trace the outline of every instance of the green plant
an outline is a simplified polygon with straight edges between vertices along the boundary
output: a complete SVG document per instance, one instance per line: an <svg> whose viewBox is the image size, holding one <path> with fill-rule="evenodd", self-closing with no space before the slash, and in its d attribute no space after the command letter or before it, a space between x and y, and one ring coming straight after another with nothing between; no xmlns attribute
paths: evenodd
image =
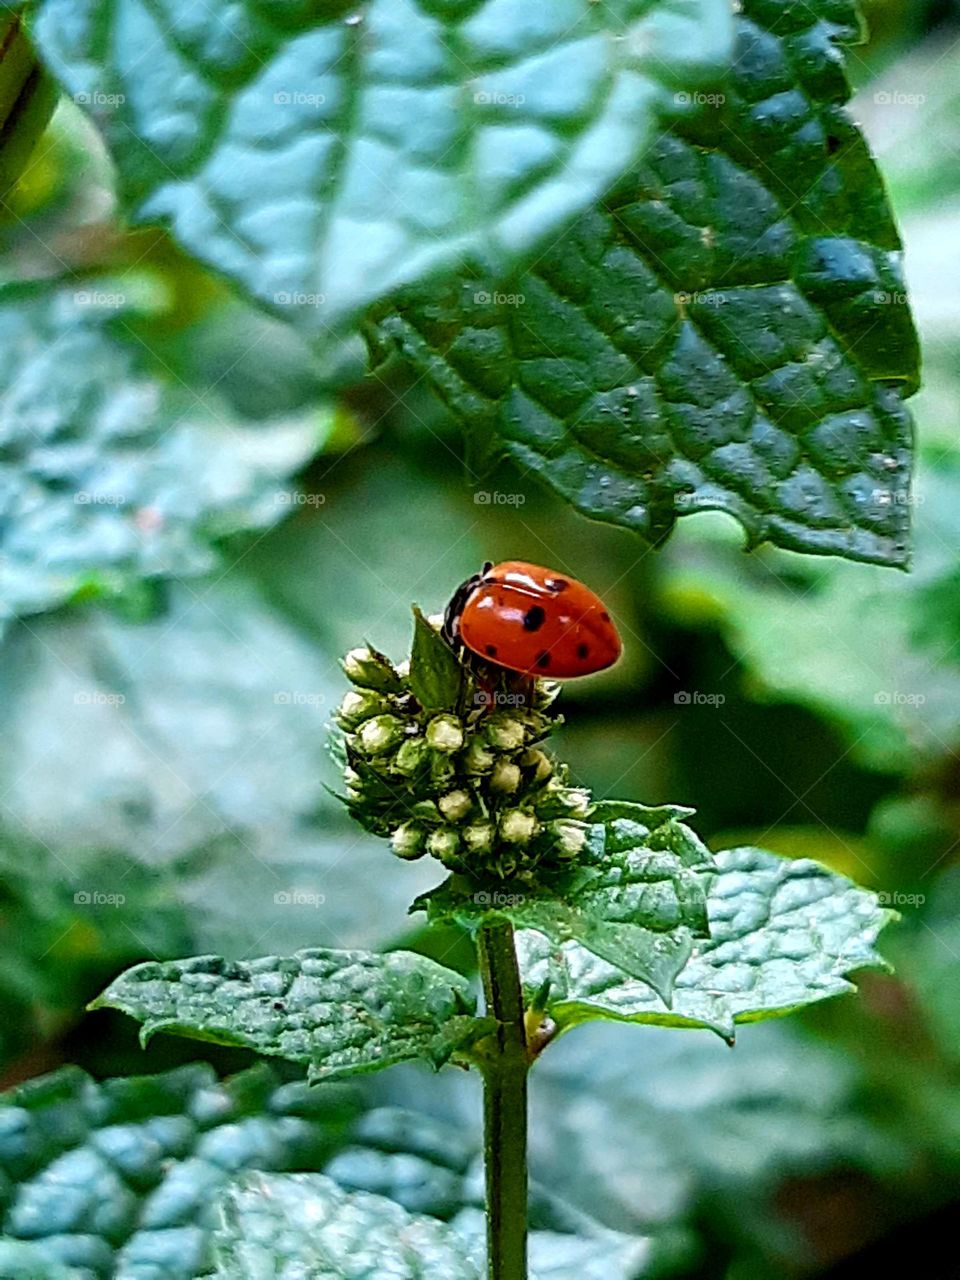
<svg viewBox="0 0 960 1280"><path fill-rule="evenodd" d="M558 690L538 680L526 696L514 693L509 709L456 654L437 628L417 611L410 662L399 666L370 648L350 651L343 666L355 687L341 702L335 749L343 763L350 812L374 832L392 838L394 853L403 860L432 855L452 870L446 881L413 903L434 924L457 924L474 937L485 1005L478 1013L469 981L422 955L316 949L239 964L215 956L139 965L112 982L93 1007L115 1007L141 1020L143 1043L160 1030L243 1047L303 1063L316 1082L376 1071L413 1058L477 1070L483 1079L488 1273L492 1280L519 1280L527 1274L527 1086L529 1070L556 1037L583 1022L596 1019L712 1029L733 1043L736 1023L775 1017L848 989L851 971L882 964L872 944L889 915L869 892L809 861L785 862L758 849L739 848L712 857L683 820L690 811L594 799L565 781L565 769L540 746L552 727L548 709ZM308 1178L273 1201L270 1237L293 1229L291 1210L301 1192L324 1200L330 1245L362 1209ZM465 1244L427 1234L420 1244L425 1269L435 1253L450 1274L474 1275ZM241 1242L250 1231L264 1248L257 1192L250 1188L226 1211ZM379 1223L385 1249L392 1230L389 1211L365 1204L364 1231ZM321 1231L310 1246L321 1256L328 1238Z"/></svg>
<svg viewBox="0 0 960 1280"><path fill-rule="evenodd" d="M862 35L854 0L364 0L193 5L183 0L36 0L0 4L0 464L0 620L7 719L0 751L4 1066L39 1038L54 1043L108 976L148 953L158 958L119 977L101 999L161 1029L293 1060L322 1082L419 1059L484 1079L490 1269L502 1277L523 1272L527 1076L563 1034L585 1022L709 1028L731 1043L738 1023L770 1018L849 989L848 973L880 963L872 944L887 915L877 897L812 861L787 862L751 845L710 854L679 808L595 799L547 749L557 689L537 683L528 705L490 714L475 705L475 680L418 612L408 666L365 648L345 660L354 689L339 706L338 782L362 836L327 792L317 756L322 709L338 698L333 658L370 628L398 653L409 598L523 538L593 560L645 636L599 694L576 701L566 752L617 731L611 791L635 727L602 703L652 693L643 655L704 622L703 600L757 688L807 705L850 737L850 756L924 790L886 818L912 850L953 839L950 816L932 808L950 789L957 577L944 554L957 485L953 453L925 458L926 517L912 578L886 572L910 557L912 429L905 402L918 385L918 349L901 273L899 235L866 141L847 115L846 52ZM249 1072L219 1085L199 1066L185 1073L98 1084L69 1070L14 1091L0 1110L1 1275L167 1280L375 1268L386 1253L404 1275L476 1276L485 1264L467 1151L411 1121L376 1144L371 1177L352 1178L337 1157L361 1102ZM534 1188L532 1266L634 1280L654 1269L649 1238L566 1210ZM805 1158L895 1165L869 1118L837 1126L826 1102ZM731 513L762 552L749 559L691 531L653 570L641 558L682 516L707 509ZM475 502L504 474L525 511L482 512L442 483L460 469L460 434ZM771 1089L780 1135L808 1128L812 1111ZM468 935L485 997L444 959ZM89 889L122 885L123 910L86 910ZM749 739L759 772L790 734ZM648 1105L630 1144L664 1145ZM594 1145L617 1145L617 1104L611 1100ZM423 934L405 938L399 906L413 896ZM68 100L27 166L53 105L55 82ZM813 1060L791 1030L779 1060ZM708 764L727 744L714 728L699 746ZM917 705L893 700L907 662ZM568 1122L563 1141L587 1149L591 1137ZM828 653L824 618L847 623ZM431 857L450 875L429 889ZM388 422L379 451L359 449Z"/></svg>

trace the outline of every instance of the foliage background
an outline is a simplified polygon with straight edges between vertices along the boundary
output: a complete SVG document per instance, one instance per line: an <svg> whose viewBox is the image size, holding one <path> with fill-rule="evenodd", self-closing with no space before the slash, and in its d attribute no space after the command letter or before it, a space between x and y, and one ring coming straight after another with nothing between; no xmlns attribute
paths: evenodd
<svg viewBox="0 0 960 1280"><path fill-rule="evenodd" d="M926 385L914 406L920 433L912 574L765 549L744 556L739 531L724 516L688 518L662 551L648 551L632 534L582 520L521 470L505 465L478 488L465 483L458 432L423 386L397 369L354 386L347 352L338 399L320 390L328 372L290 328L247 307L155 232L123 232L115 217L109 170L93 131L71 104L62 105L14 194L1 232L3 280L51 281L67 269L88 273L93 304L61 299L43 323L61 323L57 307L86 306L96 318L75 366L37 367L32 378L45 389L97 358L131 362L132 415L102 439L104 486L139 483L138 451L164 456L138 502L165 515L151 559L124 545L66 599L61 583L118 537L106 509L93 548L76 544L67 507L36 533L54 548L50 578L4 622L0 676L6 727L0 741L0 1053L7 1086L69 1061L99 1077L153 1071L202 1056L227 1073L248 1059L160 1037L142 1054L124 1018L80 1010L106 980L133 960L214 951L242 957L308 945L381 945L411 938L404 907L431 872L395 863L350 825L329 793L324 727L342 686L335 659L363 635L396 656L408 645L410 599L432 610L483 560L518 556L563 567L611 600L628 646L616 670L566 689L560 752L598 796L690 803L715 847L742 841L816 858L887 894L904 918L883 942L897 976L868 976L861 992L784 1023L745 1029L733 1054L709 1035L604 1026L560 1043L534 1078L533 1173L540 1185L616 1230L655 1236L659 1270L687 1277L862 1276L913 1260L919 1230L930 1258L945 1255L960 1187L960 1006L954 976L960 950L958 743L960 736L960 448L958 444L960 135L957 131L958 13L950 3L903 6L878 0L868 7L873 40L850 56L858 114L884 168L908 248L907 272L926 350ZM442 1077L435 1099L407 1069L379 1079L327 1117L336 1134L359 1105L411 1105L453 1125L469 1159L477 1100L461 1080ZM417 942L446 963L469 963L463 940L449 934ZM163 431L167 416L202 420L194 435ZM52 491L72 465L68 450L50 466ZM30 577L32 549L26 544L13 595ZM8 344L19 341L9 306L0 320ZM291 487L283 475L314 454Z"/></svg>

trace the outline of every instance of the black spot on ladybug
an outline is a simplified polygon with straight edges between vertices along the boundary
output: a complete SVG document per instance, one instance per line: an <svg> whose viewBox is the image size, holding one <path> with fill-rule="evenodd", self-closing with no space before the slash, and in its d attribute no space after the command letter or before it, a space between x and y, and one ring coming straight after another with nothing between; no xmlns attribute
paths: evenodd
<svg viewBox="0 0 960 1280"><path fill-rule="evenodd" d="M601 612L601 620L606 623L611 621L610 614L606 611Z"/></svg>
<svg viewBox="0 0 960 1280"><path fill-rule="evenodd" d="M578 644L576 652L579 659L584 660L588 658L590 653L589 646L585 643Z"/></svg>
<svg viewBox="0 0 960 1280"><path fill-rule="evenodd" d="M537 655L535 665L541 669L545 669L550 666L551 658L549 652L543 651Z"/></svg>
<svg viewBox="0 0 960 1280"><path fill-rule="evenodd" d="M542 626L546 618L545 610L540 605L534 605L525 614L523 620L523 626L526 631L534 632L539 630Z"/></svg>
<svg viewBox="0 0 960 1280"><path fill-rule="evenodd" d="M495 658L498 651L496 646L492 644L485 645L485 652L488 657Z"/></svg>
<svg viewBox="0 0 960 1280"><path fill-rule="evenodd" d="M546 589L552 592L557 593L561 592L568 588L569 583L566 579L560 578L547 578L544 582Z"/></svg>

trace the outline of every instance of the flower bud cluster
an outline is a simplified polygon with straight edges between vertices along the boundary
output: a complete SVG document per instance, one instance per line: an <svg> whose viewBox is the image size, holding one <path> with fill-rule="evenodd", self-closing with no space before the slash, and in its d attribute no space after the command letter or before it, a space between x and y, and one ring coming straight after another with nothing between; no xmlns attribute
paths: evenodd
<svg viewBox="0 0 960 1280"><path fill-rule="evenodd" d="M547 713L560 688L542 680L514 680L513 693L499 699L465 665L458 705L442 711L423 709L409 684L409 664L393 665L385 656L365 647L349 652L341 665L354 686L342 699L336 718L342 734L336 747L346 782L348 806L356 819L370 832L390 839L394 854L407 861L431 855L452 871L480 878L533 878L538 870L570 863L586 848L591 797L586 790L568 785L566 769L541 747L557 721Z"/></svg>

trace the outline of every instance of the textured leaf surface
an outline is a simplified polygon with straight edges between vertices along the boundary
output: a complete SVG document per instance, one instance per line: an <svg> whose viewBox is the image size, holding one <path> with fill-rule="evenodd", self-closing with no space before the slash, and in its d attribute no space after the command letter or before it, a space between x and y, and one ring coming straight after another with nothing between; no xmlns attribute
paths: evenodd
<svg viewBox="0 0 960 1280"><path fill-rule="evenodd" d="M379 341L398 345L460 415L481 453L497 438L515 460L537 472L586 514L633 528L656 542L667 534L678 515L715 507L738 517L752 542L768 539L792 548L887 564L906 563L911 426L901 398L917 384L917 343L905 298L897 235L881 182L862 137L842 109L848 93L837 41L856 37L854 5L830 0L786 7L768 0L743 0L735 66L719 102L715 95L661 136L639 170L540 256L532 270L496 287L481 277L463 280L442 292L413 291L379 322Z"/></svg>
<svg viewBox="0 0 960 1280"><path fill-rule="evenodd" d="M215 1208L219 1194L246 1170L283 1171L322 1169L336 1184L368 1201L386 1196L395 1203L390 1214L429 1214L430 1232L445 1233L451 1221L470 1256L482 1245L482 1165L474 1128L398 1107L364 1108L359 1091L294 1083L280 1086L263 1066L220 1084L208 1067L195 1065L158 1076L95 1083L73 1067L20 1087L0 1101L0 1203L3 1211L0 1274L21 1280L192 1280L215 1267L210 1238L219 1218ZM544 1280L635 1280L647 1272L652 1242L640 1233L618 1234L533 1187L531 1205L534 1274ZM250 1232L244 1246L258 1243Z"/></svg>
<svg viewBox="0 0 960 1280"><path fill-rule="evenodd" d="M748 561L713 530L690 531L669 550L669 573L662 578L662 605L677 621L719 624L731 649L750 676L754 693L767 700L787 700L807 706L836 724L844 733L851 757L879 770L914 772L954 752L960 742L960 619L956 549L960 542L960 453L944 446L922 461L915 489L916 550L910 575L890 575L874 567L831 562L814 563L772 550Z"/></svg>
<svg viewBox="0 0 960 1280"><path fill-rule="evenodd" d="M485 1032L486 1022L471 1017L475 1003L468 980L425 957L402 951L379 955L368 952L313 949L286 958L266 957L247 962L231 962L218 957L196 957L189 960L140 964L116 979L91 1007L117 1007L142 1022L142 1041L161 1030L249 1048L309 1065L311 1079L324 1079L376 1070L419 1056L439 1067L455 1052Z"/></svg>
<svg viewBox="0 0 960 1280"><path fill-rule="evenodd" d="M216 1193L243 1169L292 1170L319 1167L341 1143L357 1111L357 1101L338 1089L319 1090L300 1083L279 1086L271 1073L260 1067L221 1084L207 1065L192 1065L161 1075L97 1083L73 1067L31 1082L4 1096L0 1109L0 1156L3 1247L37 1255L37 1280L49 1280L41 1264L66 1267L72 1280L194 1280L208 1261L208 1236Z"/></svg>
<svg viewBox="0 0 960 1280"><path fill-rule="evenodd" d="M713 866L708 850L681 820L692 811L672 806L650 808L637 804L606 802L598 805L582 867L561 877L548 888L531 890L519 882L483 887L453 876L442 887L418 900L433 920L453 919L469 928L494 915L506 916L518 927L536 929L560 947L574 939L587 953L613 964L669 1001L673 981L690 956L694 935L706 931L704 872Z"/></svg>
<svg viewBox="0 0 960 1280"><path fill-rule="evenodd" d="M412 1213L382 1196L346 1191L330 1178L317 1175L286 1175L255 1173L246 1176L226 1192L219 1204L221 1224L214 1234L218 1280L245 1280L251 1276L268 1275L278 1280L297 1280L306 1275L322 1280L377 1280L388 1274L398 1280L481 1280L485 1274L483 1214L467 1211L450 1225ZM650 1253L649 1242L598 1229L595 1239L537 1231L530 1236L531 1280L635 1280L645 1272Z"/></svg>
<svg viewBox="0 0 960 1280"><path fill-rule="evenodd" d="M716 855L717 873L709 891L710 938L699 941L676 979L669 1008L649 988L571 941L556 949L540 934L526 933L521 936L521 965L526 984L533 990L550 978L549 1013L563 1027L597 1017L665 1025L707 1027L732 1040L736 1024L783 1015L801 1006L854 989L847 975L859 969L885 965L874 946L878 933L891 917L872 892L858 888L850 881L809 860L784 860L758 849L739 848Z"/></svg>
<svg viewBox="0 0 960 1280"><path fill-rule="evenodd" d="M329 416L310 411L255 427L242 421L214 392L201 397L152 368L141 343L122 340L130 285L101 278L75 286L9 286L0 291L0 620L53 607L80 591L120 591L149 576L201 574L217 563L210 541L239 529L267 526L289 511L281 484L317 449L329 427Z"/></svg>
<svg viewBox="0 0 960 1280"><path fill-rule="evenodd" d="M729 8L722 0L618 0L599 7L586 0L563 0L533 11L521 0L376 0L264 6L247 0L227 8L172 3L159 10L136 1L42 0L35 24L40 49L69 91L100 107L129 205L138 219L167 221L185 248L314 331L339 322L394 288L473 255L499 271L510 267L591 202L640 156L675 89L692 89L724 66L729 54Z"/></svg>
<svg viewBox="0 0 960 1280"><path fill-rule="evenodd" d="M218 1280L245 1280L249 1276L266 1275L282 1280L313 1276L321 1280L369 1280L385 1275L405 1280L482 1280L482 1267L473 1247L451 1227L428 1217L412 1215L390 1200L360 1192L346 1193L330 1179L316 1175L260 1175L246 1179L226 1194L220 1205L221 1223L214 1235Z"/></svg>

